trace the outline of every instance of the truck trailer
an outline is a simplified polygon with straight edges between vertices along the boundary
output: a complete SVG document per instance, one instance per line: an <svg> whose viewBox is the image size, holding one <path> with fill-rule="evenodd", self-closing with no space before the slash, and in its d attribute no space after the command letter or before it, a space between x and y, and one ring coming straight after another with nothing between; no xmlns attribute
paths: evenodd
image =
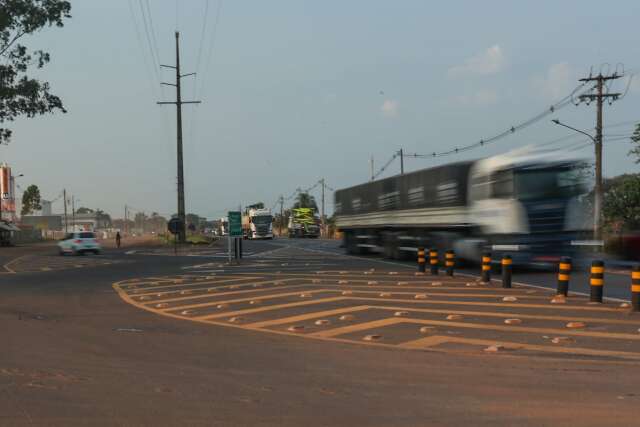
<svg viewBox="0 0 640 427"><path fill-rule="evenodd" d="M447 164L375 181L336 191L335 196L336 228L343 233L345 251L352 254L379 252L392 259L412 258L419 247L438 249L442 258L444 250L455 250L457 257L477 263L483 251L492 251L497 257L507 252L518 263L555 262L562 256L570 256L576 251L577 245L590 237L593 217L585 202L587 190L585 172L588 165L585 161L562 157L558 152L545 152L523 149L485 159Z"/></svg>

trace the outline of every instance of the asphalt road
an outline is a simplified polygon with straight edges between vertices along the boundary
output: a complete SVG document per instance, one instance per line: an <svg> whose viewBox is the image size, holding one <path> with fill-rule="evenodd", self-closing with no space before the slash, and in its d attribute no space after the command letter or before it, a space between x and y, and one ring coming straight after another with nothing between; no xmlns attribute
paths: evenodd
<svg viewBox="0 0 640 427"><path fill-rule="evenodd" d="M168 247L109 250L99 257L59 257L45 250L13 257L4 255L10 264L0 276L0 425L218 425L222 426L451 425L633 425L637 423L640 371L640 319L612 301L596 308L577 295L560 304L550 304L552 292L519 286L505 291L496 283L484 285L465 275L455 278L415 276L413 265L388 263L375 257L356 258L342 255L335 242L306 240L245 243L245 257L240 265L227 265L224 247L184 249L176 257ZM521 272L513 280L554 287L552 273ZM579 328L566 328L569 320L586 323ZM523 323L506 324L515 317ZM613 275L612 282L627 277ZM571 288L581 290L578 281Z"/></svg>

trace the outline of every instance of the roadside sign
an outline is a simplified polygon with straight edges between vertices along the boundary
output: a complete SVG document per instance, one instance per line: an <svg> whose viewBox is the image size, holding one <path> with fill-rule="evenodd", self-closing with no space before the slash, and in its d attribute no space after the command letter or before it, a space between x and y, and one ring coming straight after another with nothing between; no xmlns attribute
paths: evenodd
<svg viewBox="0 0 640 427"><path fill-rule="evenodd" d="M175 217L169 221L167 225L168 231L175 235L176 234L178 234L181 228L182 223L179 218Z"/></svg>
<svg viewBox="0 0 640 427"><path fill-rule="evenodd" d="M228 211L229 237L242 237L241 213L240 211Z"/></svg>

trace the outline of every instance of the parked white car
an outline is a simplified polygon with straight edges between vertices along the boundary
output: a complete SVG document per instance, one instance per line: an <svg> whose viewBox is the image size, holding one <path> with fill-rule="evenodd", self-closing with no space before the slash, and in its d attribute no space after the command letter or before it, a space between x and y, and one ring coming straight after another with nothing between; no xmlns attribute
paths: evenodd
<svg viewBox="0 0 640 427"><path fill-rule="evenodd" d="M76 255L83 255L88 252L91 252L95 254L99 254L101 250L101 245L97 242L95 233L84 231L78 232L68 233L58 244L60 256L68 253Z"/></svg>

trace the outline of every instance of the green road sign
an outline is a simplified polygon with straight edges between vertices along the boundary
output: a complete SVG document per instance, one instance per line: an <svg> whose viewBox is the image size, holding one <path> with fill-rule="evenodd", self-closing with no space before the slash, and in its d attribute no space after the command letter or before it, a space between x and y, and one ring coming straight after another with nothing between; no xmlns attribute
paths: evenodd
<svg viewBox="0 0 640 427"><path fill-rule="evenodd" d="M234 237L242 237L241 213L240 211L229 211L228 214L229 236Z"/></svg>

